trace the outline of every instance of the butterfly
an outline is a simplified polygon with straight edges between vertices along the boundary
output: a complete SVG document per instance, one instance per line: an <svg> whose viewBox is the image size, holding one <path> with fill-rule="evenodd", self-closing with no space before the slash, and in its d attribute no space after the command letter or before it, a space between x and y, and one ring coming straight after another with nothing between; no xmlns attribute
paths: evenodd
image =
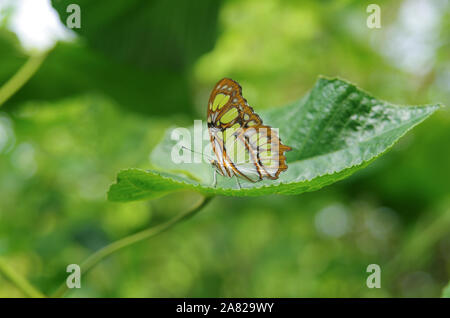
<svg viewBox="0 0 450 318"><path fill-rule="evenodd" d="M281 143L276 130L269 126L265 125L259 115L254 112L253 108L249 106L246 100L242 95L242 87L235 81L225 77L217 83L212 91L208 102L207 117L207 123L212 149L216 157L210 162L215 167L213 185L217 185L216 173L228 177L235 177L239 188L242 188L238 178L246 179L251 182L256 182L266 179L276 180L283 171L287 170L286 159L284 153L292 148Z"/></svg>

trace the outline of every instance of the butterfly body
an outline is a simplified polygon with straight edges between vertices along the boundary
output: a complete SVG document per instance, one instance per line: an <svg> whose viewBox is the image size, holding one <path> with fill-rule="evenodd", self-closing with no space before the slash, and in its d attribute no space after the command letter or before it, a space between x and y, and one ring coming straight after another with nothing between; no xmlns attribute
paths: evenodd
<svg viewBox="0 0 450 318"><path fill-rule="evenodd" d="M217 83L209 98L207 116L208 129L213 152L216 158L210 162L215 168L215 172L223 176L242 178L252 182L256 182L265 179L278 179L280 172L287 170L286 159L284 153L292 149L281 143L276 130L269 126L263 124L262 120L248 104L242 95L242 88L238 83L226 77Z"/></svg>

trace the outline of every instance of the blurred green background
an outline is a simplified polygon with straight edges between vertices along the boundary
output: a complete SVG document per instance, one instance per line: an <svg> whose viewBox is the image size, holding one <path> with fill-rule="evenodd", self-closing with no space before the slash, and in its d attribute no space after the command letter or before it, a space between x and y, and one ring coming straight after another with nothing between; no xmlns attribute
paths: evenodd
<svg viewBox="0 0 450 318"><path fill-rule="evenodd" d="M193 119L204 119L209 93L215 83L224 76L240 81L245 96L255 110L280 106L302 97L313 85L319 74L345 78L381 99L400 104L450 103L450 8L448 0L377 1L381 8L381 29L368 29L366 7L374 1L349 0L333 1L259 1L255 0L193 1L146 1L136 0L74 1L0 0L0 87L15 74L31 55L50 50L36 74L0 108L0 257L44 292L50 294L67 278L66 265L79 264L96 250L117 239L159 223L193 207L201 195L185 191L152 201L122 204L106 202L106 193L118 170L129 167L150 168L149 154L168 126L191 126ZM82 288L71 292L70 297L439 297L450 276L450 112L444 109L407 134L390 152L350 178L316 192L295 196L272 196L253 198L218 197L194 218L157 237L118 252L82 278ZM81 6L81 29L69 31L63 28L70 2ZM366 288L366 266L373 263L381 265L381 289ZM24 296L0 275L0 297Z"/></svg>

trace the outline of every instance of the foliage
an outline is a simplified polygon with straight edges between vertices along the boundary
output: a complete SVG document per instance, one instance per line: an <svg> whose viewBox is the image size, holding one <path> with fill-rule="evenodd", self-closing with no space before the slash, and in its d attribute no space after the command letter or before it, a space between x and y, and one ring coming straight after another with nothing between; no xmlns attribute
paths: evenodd
<svg viewBox="0 0 450 318"><path fill-rule="evenodd" d="M450 97L448 81L449 31L450 12L446 1L405 0L382 3L382 29L368 29L365 25L367 1L354 0L330 1L244 1L202 2L205 11L180 10L161 1L80 1L84 26L71 42L58 42L34 76L0 108L0 260L48 296L67 278L66 264L78 264L103 247L129 235L163 223L196 205L202 195L187 188L153 200L122 203L107 202L105 193L121 168L134 167L143 170L171 169L156 160L167 128L192 125L192 118L204 119L206 101L215 82L226 75L241 82L246 98L268 124L278 124L273 114L287 110L275 105L288 105L312 88L319 74L348 79L378 98L398 105L448 104ZM255 197L218 196L192 219L166 233L118 252L82 278L82 287L69 295L80 297L439 297L450 278L450 168L450 118L448 108L442 108L399 140L385 155L346 179L317 191L288 196L266 195ZM2 21L0 31L0 88L28 61L29 54ZM367 264L379 264L382 270L382 289L366 288ZM25 295L0 274L0 297L20 297ZM144 25L155 46L147 46L143 33L133 33L133 23ZM212 167L198 164L199 174L202 184L208 185ZM151 22L153 4L164 19ZM65 22L64 2L53 1ZM193 32L189 42L183 33L187 23ZM122 35L116 42L109 41L115 32ZM323 150L309 146L309 154ZM175 54L165 56L165 47Z"/></svg>
<svg viewBox="0 0 450 318"><path fill-rule="evenodd" d="M200 167L193 167L192 163L176 164L170 159L176 142L170 139L170 131L161 145L157 147L152 156L154 163L177 172L144 171L133 169L122 171L118 176L118 183L112 186L109 192L109 200L114 201L127 201L154 197L172 191L184 189L192 189L200 192L241 196L245 195L290 194L299 194L303 192L316 190L350 175L363 167L388 149L404 134L435 111L439 106L415 107L401 107L382 102L363 92L352 85L340 80L321 78L309 94L303 99L286 107L267 113L268 123L274 127L280 127L280 134L285 142L294 149L287 155L289 168L277 181L267 180L257 183L243 182L243 189L237 189L233 184L235 180L222 180L217 187L212 187L211 168L205 161ZM179 170L186 172L181 176ZM194 136L192 127L190 136Z"/></svg>
<svg viewBox="0 0 450 318"><path fill-rule="evenodd" d="M212 48L216 35L217 14L220 2L202 0L190 5L184 1L169 2L161 1L115 1L111 2L91 1L77 1L82 9L83 27L79 31L85 40L78 43L60 43L53 49L46 62L36 75L9 103L10 108L25 101L29 96L33 96L34 100L56 100L77 94L96 92L105 93L124 107L141 113L162 115L169 111L189 114L193 113L188 73L199 56ZM64 24L69 14L65 11L71 1L57 0L53 2ZM0 82L13 74L20 62L26 60L23 55L17 62L7 64L7 68L0 73ZM13 51L5 50L7 58L21 53L17 48ZM173 23L167 16L172 16L178 23ZM179 7L174 12L173 7Z"/></svg>

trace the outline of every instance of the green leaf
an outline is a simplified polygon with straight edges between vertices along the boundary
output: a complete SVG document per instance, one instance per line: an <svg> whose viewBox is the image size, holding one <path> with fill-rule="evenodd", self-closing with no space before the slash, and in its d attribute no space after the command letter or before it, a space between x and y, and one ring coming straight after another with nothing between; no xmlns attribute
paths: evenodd
<svg viewBox="0 0 450 318"><path fill-rule="evenodd" d="M70 43L60 42L52 50L36 74L5 105L7 110L11 110L15 107L29 100L38 101L56 101L60 99L87 93L99 93L111 97L115 102L129 110L145 114L161 115L171 112L178 113L192 109L190 99L190 92L186 85L186 77L174 72L159 70L151 72L143 71L132 66L122 64L110 59L106 59L100 54L88 48L82 43ZM0 82L7 81L28 59L24 56L21 61L12 64L16 69L2 68L8 60L0 60ZM61 65L64 65L64 71L61 70ZM7 54L12 55L11 50Z"/></svg>
<svg viewBox="0 0 450 318"><path fill-rule="evenodd" d="M294 148L287 155L288 170L282 173L278 180L265 180L255 183L241 181L243 189L238 189L234 179L218 176L217 188L212 187L213 168L209 163L174 164L171 159L171 151L176 142L170 139L170 129L164 139L152 152L152 162L160 169L148 171L133 169L124 170L118 174L117 183L111 186L108 195L109 201L127 201L157 197L169 192L184 189L191 189L207 194L217 194L239 196L252 196L272 194L297 194L316 190L349 176L356 171L366 166L387 150L403 135L438 109L439 105L421 106L397 106L379 100L362 91L353 85L338 79L320 78L313 89L301 100L286 107L272 110L261 115L265 123L278 128L283 143Z"/></svg>
<svg viewBox="0 0 450 318"><path fill-rule="evenodd" d="M192 1L174 0L170 1L158 0L130 0L126 1L118 0L101 1L83 0L74 1L70 0L52 0L52 4L58 13L62 23L66 25L66 20L72 14L67 12L67 7L73 3L79 5L81 13L81 28L72 30L85 39L89 46L109 57L119 61L152 71L167 68L171 70L182 70L192 65L196 59L213 48L217 33L217 18L221 1L202 0Z"/></svg>

